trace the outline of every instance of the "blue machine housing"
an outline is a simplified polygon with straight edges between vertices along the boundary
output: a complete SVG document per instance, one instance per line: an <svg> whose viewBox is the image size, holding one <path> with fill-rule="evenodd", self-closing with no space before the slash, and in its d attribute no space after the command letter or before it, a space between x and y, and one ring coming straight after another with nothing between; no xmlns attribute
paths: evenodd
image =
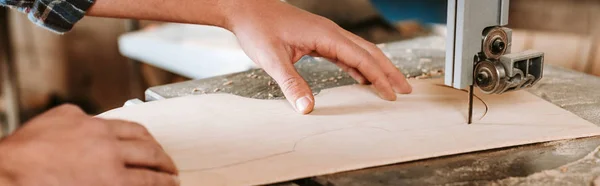
<svg viewBox="0 0 600 186"><path fill-rule="evenodd" d="M391 23L406 20L416 20L425 23L438 23L445 24L446 22L447 0L370 0L374 6L387 21Z"/></svg>

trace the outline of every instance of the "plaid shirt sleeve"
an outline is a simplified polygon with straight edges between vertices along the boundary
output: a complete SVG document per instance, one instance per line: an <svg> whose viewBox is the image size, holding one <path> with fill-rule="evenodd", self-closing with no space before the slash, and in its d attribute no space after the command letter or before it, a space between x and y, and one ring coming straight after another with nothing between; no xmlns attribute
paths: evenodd
<svg viewBox="0 0 600 186"><path fill-rule="evenodd" d="M28 18L34 23L42 27L61 34L70 31L76 22L83 18L86 12L93 4L95 0L0 0L0 5L2 5L14 8L28 15Z"/></svg>

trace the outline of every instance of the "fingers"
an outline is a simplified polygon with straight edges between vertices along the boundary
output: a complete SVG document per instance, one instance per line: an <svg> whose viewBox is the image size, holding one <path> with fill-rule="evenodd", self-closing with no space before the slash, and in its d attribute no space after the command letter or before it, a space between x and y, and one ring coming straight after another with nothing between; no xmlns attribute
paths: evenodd
<svg viewBox="0 0 600 186"><path fill-rule="evenodd" d="M360 84L368 84L369 82L367 80L357 69L349 67L346 65L340 62L332 62L335 64L344 71L346 72L354 79Z"/></svg>
<svg viewBox="0 0 600 186"><path fill-rule="evenodd" d="M360 84L365 84L369 83L363 75L354 68L352 68L338 61L332 59L326 58L329 61L333 63L337 66L342 70L346 72L354 79ZM324 57L317 53L313 52L310 55L314 57Z"/></svg>
<svg viewBox="0 0 600 186"><path fill-rule="evenodd" d="M265 55L258 59L262 65L264 70L277 82L286 98L298 113L306 114L310 113L314 107L314 98L311 90L309 86L296 70L286 51L281 47L270 50L270 55Z"/></svg>
<svg viewBox="0 0 600 186"><path fill-rule="evenodd" d="M48 111L41 115L39 116L55 116L53 115L60 116L86 116L85 112L82 109L75 105L69 104L64 104L60 106L59 106Z"/></svg>
<svg viewBox="0 0 600 186"><path fill-rule="evenodd" d="M375 62L380 66L382 70L385 74L393 88L397 93L407 94L412 92L412 88L406 79L406 78L393 64L378 47L371 43L358 36L353 34L346 30L339 28L340 32L354 42L360 46L372 55L376 59Z"/></svg>
<svg viewBox="0 0 600 186"><path fill-rule="evenodd" d="M156 141L153 137L145 127L139 124L132 122L120 120L104 120L105 122L109 127L116 135L118 139L123 140L145 140ZM100 118L95 118L98 119Z"/></svg>
<svg viewBox="0 0 600 186"><path fill-rule="evenodd" d="M141 169L131 168L126 171L125 179L126 178L124 185L135 186L179 186L180 184L179 180L177 176L161 172L158 172L146 169Z"/></svg>
<svg viewBox="0 0 600 186"><path fill-rule="evenodd" d="M125 185L142 186L166 185L171 186L179 185L177 177L178 171L173 161L166 153L160 145L152 136L145 127L133 122L118 120L108 120L97 118L93 118L107 125L109 128L119 140L117 143L118 147L118 152L128 172L127 180Z"/></svg>
<svg viewBox="0 0 600 186"><path fill-rule="evenodd" d="M172 174L177 174L177 169L170 157L166 153L154 138L150 134L145 127L136 123L119 120L104 120L104 121L120 140L118 143L121 155L126 165L136 167L141 167L153 169Z"/></svg>
<svg viewBox="0 0 600 186"><path fill-rule="evenodd" d="M71 128L79 124L79 122L69 122L65 123L63 118L68 118L71 120L79 120L84 121L89 117L86 113L77 106L70 104L66 104L59 106L48 111L38 116L27 122L23 127L29 128L29 123L37 123L36 125L51 127L55 129L58 127L62 127ZM51 124L53 123L60 123L63 125L42 125L45 124Z"/></svg>
<svg viewBox="0 0 600 186"><path fill-rule="evenodd" d="M396 100L396 95L388 80L375 58L371 54L348 38L338 34L332 34L332 36L327 39L317 41L316 52L323 56L340 62L349 67L357 69L369 82L371 82L379 94L381 98L388 100Z"/></svg>
<svg viewBox="0 0 600 186"><path fill-rule="evenodd" d="M146 168L149 170L154 170L174 175L178 174L177 168L172 160L160 146L158 143L151 141L136 141L119 141L119 151L124 161L126 166L133 167Z"/></svg>

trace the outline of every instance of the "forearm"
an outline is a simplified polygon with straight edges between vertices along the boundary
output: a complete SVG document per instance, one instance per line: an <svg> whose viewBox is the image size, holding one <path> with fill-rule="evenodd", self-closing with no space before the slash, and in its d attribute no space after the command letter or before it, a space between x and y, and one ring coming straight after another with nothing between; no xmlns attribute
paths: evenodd
<svg viewBox="0 0 600 186"><path fill-rule="evenodd" d="M87 15L103 17L126 18L148 20L197 24L210 25L229 28L229 19L236 6L241 6L247 0L96 0L95 4L88 10Z"/></svg>

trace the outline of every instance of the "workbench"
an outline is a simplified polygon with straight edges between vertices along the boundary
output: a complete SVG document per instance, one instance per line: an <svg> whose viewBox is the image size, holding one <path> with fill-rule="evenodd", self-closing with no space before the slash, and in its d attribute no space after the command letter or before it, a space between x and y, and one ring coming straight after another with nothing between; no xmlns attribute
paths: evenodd
<svg viewBox="0 0 600 186"><path fill-rule="evenodd" d="M585 138L544 143L436 158L314 177L277 184L282 186L323 185L339 186L344 185L366 186L381 185L560 185L591 185L600 174L600 154L598 150L600 143L600 137ZM528 91L573 113L595 124L600 126L600 78L574 71L546 65L544 71L544 78ZM225 93L259 99L283 99L280 89L264 71L257 69L239 73L149 88L146 92L146 101L152 101L190 95L220 93ZM401 71L410 78L443 78L444 56L444 38L440 36L428 36L403 41L379 45ZM334 65L321 58L304 57L296 66L299 72L307 81L316 94L323 89L346 85L355 84L354 80Z"/></svg>

